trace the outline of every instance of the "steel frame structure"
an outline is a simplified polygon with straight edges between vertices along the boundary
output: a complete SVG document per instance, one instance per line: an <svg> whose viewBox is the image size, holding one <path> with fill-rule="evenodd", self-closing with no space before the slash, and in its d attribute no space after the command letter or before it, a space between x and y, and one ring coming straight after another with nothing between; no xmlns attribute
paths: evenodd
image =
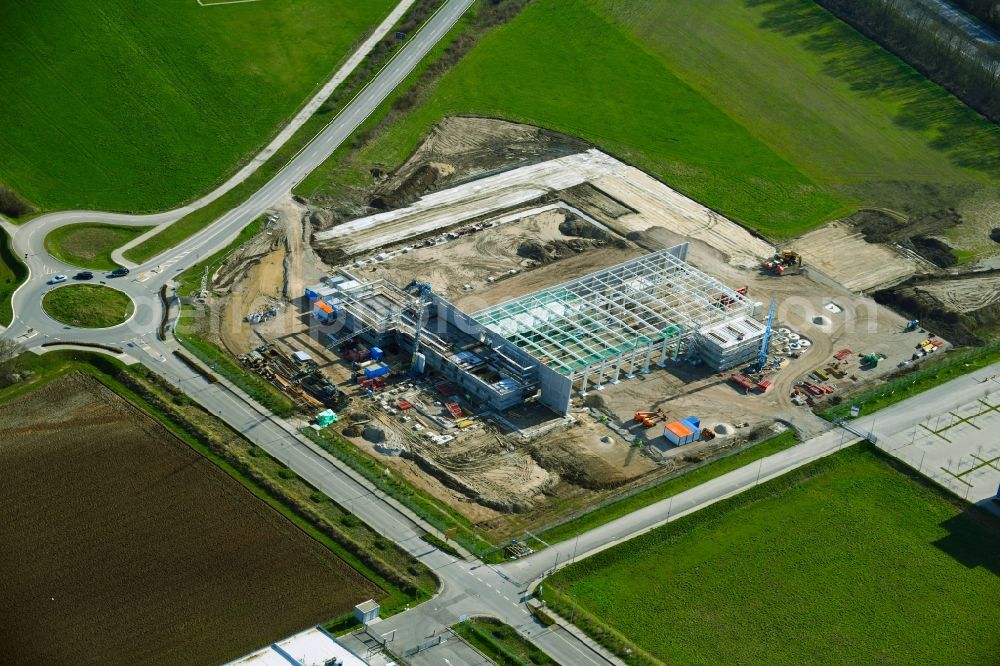
<svg viewBox="0 0 1000 666"><path fill-rule="evenodd" d="M642 363L641 372L647 372L654 352L659 351L661 366L669 356L677 358L681 345L696 329L739 316L753 314L754 304L743 295L686 263L687 243L643 256L562 284L519 297L475 313L473 318L528 353L539 361L573 380L583 378L582 390L586 390L588 377L595 372L597 385L613 369L613 381L617 383L623 364L627 364L630 377Z"/></svg>

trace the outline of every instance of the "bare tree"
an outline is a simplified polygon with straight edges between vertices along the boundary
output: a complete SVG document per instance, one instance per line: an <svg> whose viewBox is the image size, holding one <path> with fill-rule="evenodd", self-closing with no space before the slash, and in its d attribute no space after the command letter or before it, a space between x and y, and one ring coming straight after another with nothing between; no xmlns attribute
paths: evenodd
<svg viewBox="0 0 1000 666"><path fill-rule="evenodd" d="M20 360L21 349L19 344L12 340L4 338L0 338L0 386L7 386L19 380L19 372L21 364Z"/></svg>

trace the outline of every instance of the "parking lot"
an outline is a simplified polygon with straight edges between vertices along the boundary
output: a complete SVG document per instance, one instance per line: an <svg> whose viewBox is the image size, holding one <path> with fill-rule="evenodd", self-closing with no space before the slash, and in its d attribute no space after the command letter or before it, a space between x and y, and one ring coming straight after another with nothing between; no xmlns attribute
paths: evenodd
<svg viewBox="0 0 1000 666"><path fill-rule="evenodd" d="M994 378L980 382L981 393L973 398L948 409L929 409L920 421L902 429L887 438L881 432L879 444L891 453L955 494L974 503L982 502L996 496L1000 487L1000 408L1000 381Z"/></svg>

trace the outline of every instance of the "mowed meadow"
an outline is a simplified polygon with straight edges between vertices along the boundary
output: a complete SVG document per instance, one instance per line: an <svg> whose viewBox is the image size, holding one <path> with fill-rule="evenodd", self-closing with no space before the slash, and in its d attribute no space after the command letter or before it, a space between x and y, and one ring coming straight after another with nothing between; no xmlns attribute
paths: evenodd
<svg viewBox="0 0 1000 666"><path fill-rule="evenodd" d="M171 208L209 190L264 144L331 74L357 43L388 14L394 0L273 0L202 8L196 0L69 2L7 1L2 6L4 37L0 42L0 89L4 90L0 113L0 180L41 209L94 209L139 212Z"/></svg>
<svg viewBox="0 0 1000 666"><path fill-rule="evenodd" d="M795 236L864 206L890 207L913 214L955 206L968 218L979 217L1000 195L1000 131L912 68L808 0L706 0L702 2L551 0L531 3L510 22L486 34L468 55L419 96L420 103L406 114L393 114L371 141L349 157L340 152L302 184L301 194L335 191L340 183L357 184L372 165L391 168L401 163L440 120L448 115L478 115L528 123L578 136L647 171L687 195L776 240Z"/></svg>
<svg viewBox="0 0 1000 666"><path fill-rule="evenodd" d="M556 606L578 603L585 623L591 614L665 663L764 663L771 664L916 663L993 664L1000 649L995 619L1000 611L1000 520L982 511L963 510L962 503L904 471L868 445L860 444L568 567L545 582Z"/></svg>

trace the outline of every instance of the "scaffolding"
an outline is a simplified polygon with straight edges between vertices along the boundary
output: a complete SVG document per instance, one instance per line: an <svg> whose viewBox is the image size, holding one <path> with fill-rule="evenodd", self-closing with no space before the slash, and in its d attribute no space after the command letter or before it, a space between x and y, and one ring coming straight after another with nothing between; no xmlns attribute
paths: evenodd
<svg viewBox="0 0 1000 666"><path fill-rule="evenodd" d="M474 319L529 354L541 363L573 381L581 379L584 392L592 375L599 386L607 374L616 383L624 365L629 375L647 371L655 353L661 366L669 358L677 359L685 342L695 330L735 318L754 315L754 305L747 297L686 263L687 243L640 257L559 285L523 296L475 313Z"/></svg>

